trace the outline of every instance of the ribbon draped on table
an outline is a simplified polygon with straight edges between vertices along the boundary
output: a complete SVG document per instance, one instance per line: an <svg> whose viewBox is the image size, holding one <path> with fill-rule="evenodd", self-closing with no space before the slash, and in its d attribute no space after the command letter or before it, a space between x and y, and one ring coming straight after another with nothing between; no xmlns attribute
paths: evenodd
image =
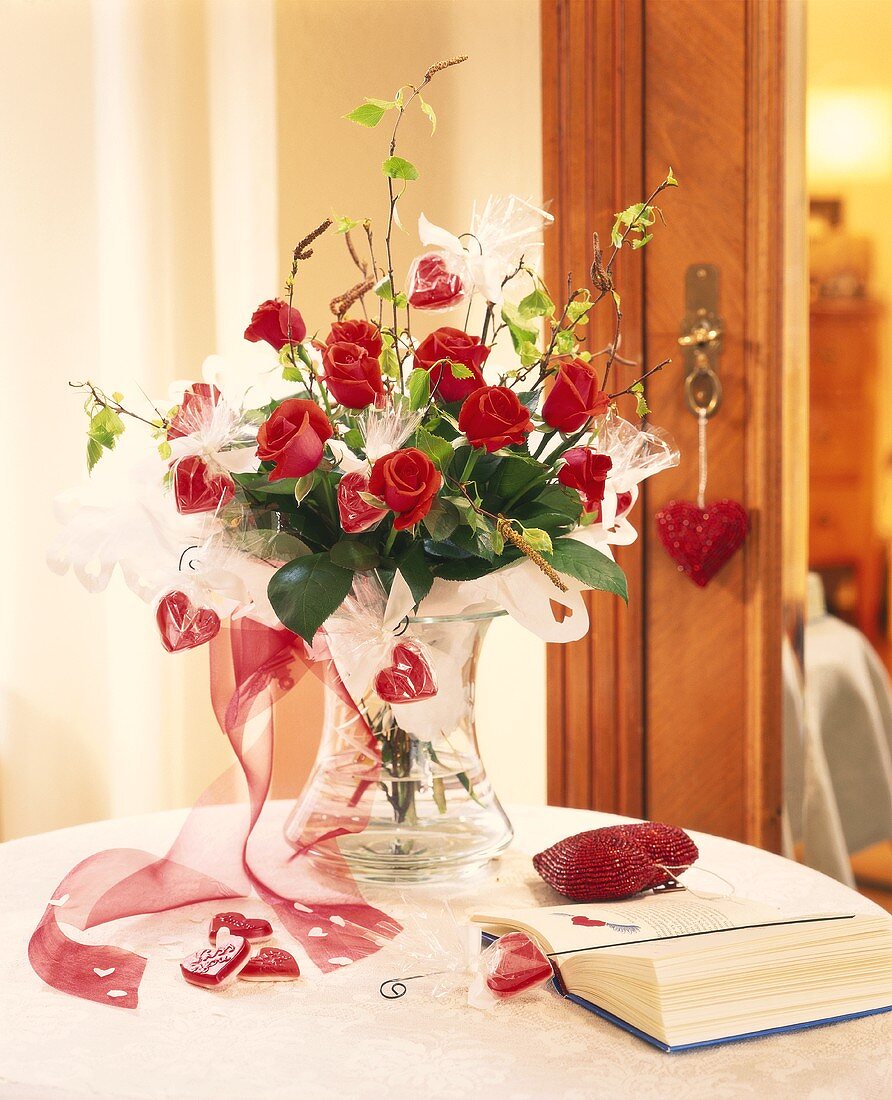
<svg viewBox="0 0 892 1100"><path fill-rule="evenodd" d="M198 799L165 857L134 849L109 849L86 858L64 877L31 938L28 952L31 966L42 980L65 993L118 1007L137 1008L139 986L148 960L140 954L112 945L87 945L67 936L61 922L83 931L120 918L163 912L195 903L236 899L256 893L324 973L373 953L402 930L399 924L365 901L334 843L335 837L364 829L381 754L373 734L342 682L326 646L307 656L303 642L289 631L245 618L229 623L211 643L211 687L215 714L238 759ZM348 817L338 820L309 816L297 845L289 845L280 829L263 828L262 814L270 790L274 753L273 703L310 671L323 678L355 715L367 779L359 787ZM311 846L326 846L326 871L324 875L304 857ZM239 785L247 796L245 804L232 801ZM110 997L107 975L114 966L114 996ZM327 936L309 935L323 923Z"/></svg>

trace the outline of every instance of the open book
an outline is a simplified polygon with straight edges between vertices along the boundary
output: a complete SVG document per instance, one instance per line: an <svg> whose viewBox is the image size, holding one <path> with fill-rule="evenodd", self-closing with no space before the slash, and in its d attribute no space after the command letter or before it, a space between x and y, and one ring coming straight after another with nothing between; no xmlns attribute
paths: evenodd
<svg viewBox="0 0 892 1100"><path fill-rule="evenodd" d="M668 1051L718 1043L776 1031L791 1030L892 1009L892 917L838 914L790 918L767 906L737 898L719 897L706 899L678 890L619 902L523 909L494 909L475 912L470 919L495 936L517 929L535 937L554 963L556 988L566 997Z"/></svg>

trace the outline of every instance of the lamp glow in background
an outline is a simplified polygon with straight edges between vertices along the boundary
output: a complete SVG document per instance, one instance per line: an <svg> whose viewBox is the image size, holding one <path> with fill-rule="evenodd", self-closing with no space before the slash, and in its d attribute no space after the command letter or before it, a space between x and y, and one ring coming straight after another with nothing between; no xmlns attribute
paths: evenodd
<svg viewBox="0 0 892 1100"><path fill-rule="evenodd" d="M881 89L826 89L810 89L807 99L807 153L808 177L811 183L821 180L862 179L879 179L892 173L892 92Z"/></svg>

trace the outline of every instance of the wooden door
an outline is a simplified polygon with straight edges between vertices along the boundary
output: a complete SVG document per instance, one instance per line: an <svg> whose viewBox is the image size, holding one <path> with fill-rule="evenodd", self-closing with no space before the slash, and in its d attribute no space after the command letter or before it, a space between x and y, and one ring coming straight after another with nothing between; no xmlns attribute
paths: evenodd
<svg viewBox="0 0 892 1100"><path fill-rule="evenodd" d="M549 800L647 816L776 848L779 841L781 732L782 331L783 277L783 7L770 0L542 0L545 194L554 198L559 234L547 256L550 280L559 285L569 269L585 270L592 229L609 230L613 212L643 198L672 165L682 187L665 202L667 223L644 252L622 256L617 274L626 314L624 351L648 365L672 354L675 361L647 387L655 421L673 434L684 452L681 466L647 483L635 517L642 537L619 558L630 576L631 609L594 597L592 634L576 646L554 647L549 657ZM704 590L677 572L655 536L653 513L672 498L695 499L697 486L697 422L684 403L682 358L676 343L685 310L684 285L687 266L704 262L718 266L725 344L719 365L726 400L709 427L709 499L733 497L751 513L751 532L743 549Z"/></svg>

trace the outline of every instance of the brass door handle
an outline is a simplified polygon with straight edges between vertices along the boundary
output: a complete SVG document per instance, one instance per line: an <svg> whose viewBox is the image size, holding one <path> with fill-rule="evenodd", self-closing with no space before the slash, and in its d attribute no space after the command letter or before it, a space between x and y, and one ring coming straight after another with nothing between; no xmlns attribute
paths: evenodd
<svg viewBox="0 0 892 1100"><path fill-rule="evenodd" d="M685 396L688 407L695 416L710 418L718 411L722 401L722 386L717 372L718 358L722 347L723 323L718 314L718 270L714 265L696 264L687 269L685 283L686 315L680 327L678 343L685 351Z"/></svg>

